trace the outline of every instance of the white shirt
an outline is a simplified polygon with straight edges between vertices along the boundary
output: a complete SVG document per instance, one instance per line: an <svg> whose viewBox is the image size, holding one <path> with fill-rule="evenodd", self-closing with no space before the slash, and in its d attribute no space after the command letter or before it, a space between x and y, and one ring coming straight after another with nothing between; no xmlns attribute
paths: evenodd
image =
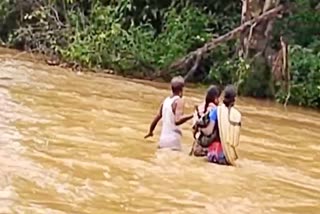
<svg viewBox="0 0 320 214"><path fill-rule="evenodd" d="M179 96L175 96L173 97L168 97L164 100L162 108L162 128L159 143L159 147L162 148L169 148L181 150L181 133L180 127L175 124L175 115L173 111L172 105L176 100L180 98Z"/></svg>

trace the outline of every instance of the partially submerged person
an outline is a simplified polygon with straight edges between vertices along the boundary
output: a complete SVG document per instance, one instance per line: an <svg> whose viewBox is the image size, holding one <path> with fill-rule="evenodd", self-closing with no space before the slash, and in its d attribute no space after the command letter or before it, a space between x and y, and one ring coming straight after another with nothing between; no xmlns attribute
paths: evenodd
<svg viewBox="0 0 320 214"><path fill-rule="evenodd" d="M182 99L184 86L184 81L183 77L180 76L172 78L171 82L171 86L172 94L165 99L161 105L159 110L157 114L151 124L149 129L149 133L144 138L153 137L153 132L156 127L158 122L162 117L162 129L160 137L159 142L158 148L169 148L173 150L181 150L181 140L182 134L181 130L179 126L193 118L193 114L188 115L184 115L184 100Z"/></svg>
<svg viewBox="0 0 320 214"><path fill-rule="evenodd" d="M236 96L236 90L233 85L228 85L224 90L224 95L223 104L211 110L209 114L208 113L209 123L203 128L201 128L201 133L203 134L203 138L199 142L201 146L208 147L207 157L209 162L226 165L236 165L236 161L238 158L236 148L239 144L240 133L241 123L241 113L234 107ZM202 121L198 121L198 125Z"/></svg>
<svg viewBox="0 0 320 214"><path fill-rule="evenodd" d="M211 85L206 92L205 101L198 106L196 106L196 109L194 113L193 120L193 128L194 140L193 147L191 151L190 155L201 156L206 156L207 154L207 148L201 146L198 142L198 140L201 134L199 130L196 125L196 122L203 116L209 112L219 104L219 99L221 92L220 90L217 86Z"/></svg>

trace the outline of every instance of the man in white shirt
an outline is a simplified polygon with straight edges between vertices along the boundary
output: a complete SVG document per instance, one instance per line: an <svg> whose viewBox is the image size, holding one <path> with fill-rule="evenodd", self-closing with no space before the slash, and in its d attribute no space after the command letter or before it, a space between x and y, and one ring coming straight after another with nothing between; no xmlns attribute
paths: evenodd
<svg viewBox="0 0 320 214"><path fill-rule="evenodd" d="M169 148L173 150L181 150L181 140L182 134L181 130L179 126L193 118L193 114L184 115L184 100L182 99L184 86L185 83L183 77L179 76L172 78L171 85L172 94L165 99L161 105L159 110L153 121L150 126L149 133L144 138L153 137L153 132L156 127L158 122L162 118L163 122L162 129L161 133L158 148Z"/></svg>

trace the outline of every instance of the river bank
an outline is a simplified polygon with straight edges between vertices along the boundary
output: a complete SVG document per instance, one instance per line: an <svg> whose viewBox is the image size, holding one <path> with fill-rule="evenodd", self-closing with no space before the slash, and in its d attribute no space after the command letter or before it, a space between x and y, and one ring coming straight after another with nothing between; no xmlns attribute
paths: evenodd
<svg viewBox="0 0 320 214"><path fill-rule="evenodd" d="M166 83L168 82L160 78L154 79L137 77L133 75L132 77L128 76L119 74L114 71L102 69L92 69L84 67L77 67L77 69L71 66L66 66L66 64L55 63L55 64L48 63L49 57L45 55L37 53L30 53L12 48L0 47L0 56L4 56L8 55L13 56L12 59L20 59L29 61L35 63L54 68L61 68L69 70L70 72L74 72L81 76L82 73L91 74L101 77L106 78L118 80L123 78L129 81L140 83L151 86L156 86L165 89L169 89ZM291 110L306 111L305 107L296 105L292 105L284 107L281 103L277 103L274 99L266 99L247 96L240 96L257 103L258 106L262 105L271 106L276 105L280 108L283 108L289 111ZM208 84L192 83L188 82L186 90L191 89L197 89L205 90L208 86ZM315 110L320 113L320 109L310 108L311 112Z"/></svg>

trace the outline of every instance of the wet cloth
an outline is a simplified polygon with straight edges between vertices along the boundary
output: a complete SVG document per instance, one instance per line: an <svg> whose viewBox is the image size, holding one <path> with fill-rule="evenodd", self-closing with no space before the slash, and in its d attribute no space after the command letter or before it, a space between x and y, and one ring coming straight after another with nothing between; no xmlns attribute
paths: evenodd
<svg viewBox="0 0 320 214"><path fill-rule="evenodd" d="M226 165L227 163L223 151L221 143L222 142L216 141L212 143L208 148L207 158L209 162L220 164L222 164Z"/></svg>

